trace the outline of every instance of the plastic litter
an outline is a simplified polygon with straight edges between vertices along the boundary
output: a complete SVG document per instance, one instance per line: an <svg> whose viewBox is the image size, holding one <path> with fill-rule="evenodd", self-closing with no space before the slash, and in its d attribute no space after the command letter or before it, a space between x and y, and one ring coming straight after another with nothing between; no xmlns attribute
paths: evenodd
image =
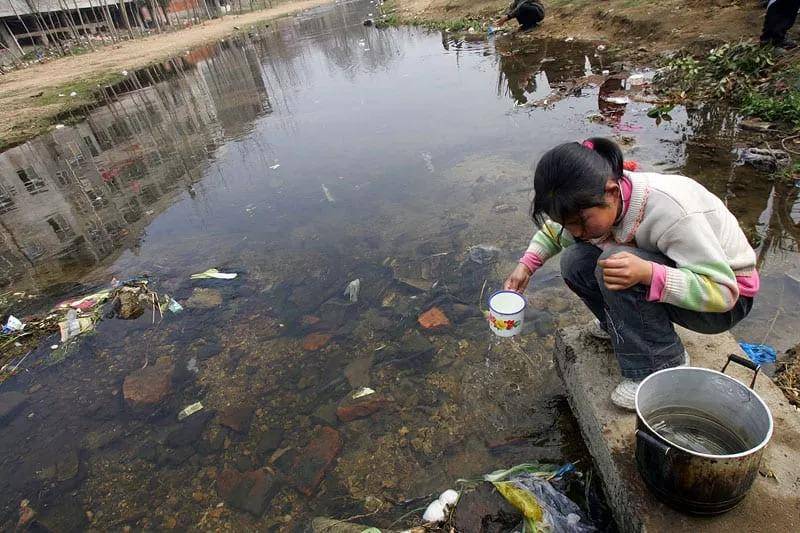
<svg viewBox="0 0 800 533"><path fill-rule="evenodd" d="M640 74L632 74L627 80L628 85L632 87L644 85L646 81L644 75Z"/></svg>
<svg viewBox="0 0 800 533"><path fill-rule="evenodd" d="M358 399L375 393L376 392L372 389L368 387L363 387L353 393L352 398L354 399Z"/></svg>
<svg viewBox="0 0 800 533"><path fill-rule="evenodd" d="M752 344L744 342L739 342L740 346L750 360L758 364L773 363L776 361L777 355L775 348L765 344Z"/></svg>
<svg viewBox="0 0 800 533"><path fill-rule="evenodd" d="M332 204L336 202L326 185L322 184L321 187L323 191L325 197L328 202Z"/></svg>
<svg viewBox="0 0 800 533"><path fill-rule="evenodd" d="M738 157L736 164L741 165L748 164L761 171L766 172L774 172L780 169L788 167L791 161L789 154L782 150L778 150L754 148L746 148L744 149L738 149L734 151Z"/></svg>
<svg viewBox="0 0 800 533"><path fill-rule="evenodd" d="M26 325L17 318L10 314L4 327L3 325L2 332L4 334L8 334L13 332L22 331L25 326Z"/></svg>
<svg viewBox="0 0 800 533"><path fill-rule="evenodd" d="M197 374L200 370L197 363L197 359L196 357L192 357L187 363L186 367L187 371Z"/></svg>
<svg viewBox="0 0 800 533"><path fill-rule="evenodd" d="M459 493L452 489L448 489L441 494L438 499L445 507L454 506L457 502L459 497Z"/></svg>
<svg viewBox="0 0 800 533"><path fill-rule="evenodd" d="M269 167L269 168L273 170L279 169L278 168L282 165L278 164L276 164Z"/></svg>
<svg viewBox="0 0 800 533"><path fill-rule="evenodd" d="M227 273L221 272L215 268L211 268L203 272L191 275L190 278L195 280L200 279L215 279L230 280L235 278L239 275L236 273Z"/></svg>
<svg viewBox="0 0 800 533"><path fill-rule="evenodd" d="M358 296L360 288L360 279L356 279L348 283L347 287L345 288L344 295L349 298L350 302L354 303L358 302Z"/></svg>
<svg viewBox="0 0 800 533"><path fill-rule="evenodd" d="M567 37L565 40L565 42L572 42L576 39L573 37Z"/></svg>
<svg viewBox="0 0 800 533"><path fill-rule="evenodd" d="M64 342L68 340L93 329L95 321L93 317L78 317L76 309L70 309L65 320L58 323L61 337L61 342Z"/></svg>
<svg viewBox="0 0 800 533"><path fill-rule="evenodd" d="M435 500L428 506L423 515L423 520L427 523L438 523L443 522L446 518L445 507L439 500Z"/></svg>
<svg viewBox="0 0 800 533"><path fill-rule="evenodd" d="M574 464L569 463L555 470L548 470L541 465L526 463L504 470L498 470L484 476L484 480L492 482L503 497L523 514L525 526L523 531L528 532L546 531L554 533L594 533L597 529L585 522L583 513L576 503L554 488L550 481L558 479L575 470Z"/></svg>
<svg viewBox="0 0 800 533"><path fill-rule="evenodd" d="M97 305L106 301L111 293L110 289L104 290L84 296L76 300L70 302L66 302L59 305L60 308L64 308L68 307L82 311L87 311ZM112 280L112 282L116 280Z"/></svg>
<svg viewBox="0 0 800 533"><path fill-rule="evenodd" d="M611 96L609 97L602 97L603 100L609 103L620 105L627 105L630 101L629 97L622 96Z"/></svg>
<svg viewBox="0 0 800 533"><path fill-rule="evenodd" d="M182 420L191 415L203 409L203 406L201 402L198 402L191 404L186 407L178 413L178 420Z"/></svg>

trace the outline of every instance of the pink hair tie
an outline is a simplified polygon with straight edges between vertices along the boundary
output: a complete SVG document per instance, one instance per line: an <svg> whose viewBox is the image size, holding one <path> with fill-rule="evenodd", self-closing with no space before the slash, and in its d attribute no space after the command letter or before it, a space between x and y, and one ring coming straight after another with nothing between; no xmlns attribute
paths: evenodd
<svg viewBox="0 0 800 533"><path fill-rule="evenodd" d="M583 140L582 146L588 149L593 150L594 150L594 144L593 142L589 140L585 140L584 142Z"/></svg>

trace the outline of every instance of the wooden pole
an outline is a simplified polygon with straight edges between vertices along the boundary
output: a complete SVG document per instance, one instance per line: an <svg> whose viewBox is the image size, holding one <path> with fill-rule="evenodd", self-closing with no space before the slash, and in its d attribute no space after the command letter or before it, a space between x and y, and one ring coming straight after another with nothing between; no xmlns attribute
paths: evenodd
<svg viewBox="0 0 800 533"><path fill-rule="evenodd" d="M91 50L95 50L92 40L91 35L87 33L87 29L80 9L77 4L77 0L73 0L73 4L78 15L80 25L83 29L84 35L89 46Z"/></svg>
<svg viewBox="0 0 800 533"><path fill-rule="evenodd" d="M7 22L4 21L4 25L6 30L11 37L13 41L13 42L19 51L21 55L25 54L21 46L17 40L15 36L8 26Z"/></svg>
<svg viewBox="0 0 800 533"><path fill-rule="evenodd" d="M123 21L129 34L131 39L135 39L135 36L130 25L130 23L125 3L121 0L118 0L118 8L122 16Z"/></svg>

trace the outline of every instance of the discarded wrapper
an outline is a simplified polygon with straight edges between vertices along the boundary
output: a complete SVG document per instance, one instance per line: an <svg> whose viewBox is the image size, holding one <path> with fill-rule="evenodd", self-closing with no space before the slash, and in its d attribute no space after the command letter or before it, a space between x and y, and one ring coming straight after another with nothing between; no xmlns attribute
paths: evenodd
<svg viewBox="0 0 800 533"><path fill-rule="evenodd" d="M191 275L191 279L221 279L228 280L236 278L239 275L236 273L227 273L221 272L215 268L211 268L203 272Z"/></svg>
<svg viewBox="0 0 800 533"><path fill-rule="evenodd" d="M178 413L178 420L182 420L191 415L203 409L203 406L201 402L196 402L186 407Z"/></svg>
<svg viewBox="0 0 800 533"><path fill-rule="evenodd" d="M372 389L368 387L362 387L362 388L353 393L352 398L356 399L370 395L375 393L376 392Z"/></svg>

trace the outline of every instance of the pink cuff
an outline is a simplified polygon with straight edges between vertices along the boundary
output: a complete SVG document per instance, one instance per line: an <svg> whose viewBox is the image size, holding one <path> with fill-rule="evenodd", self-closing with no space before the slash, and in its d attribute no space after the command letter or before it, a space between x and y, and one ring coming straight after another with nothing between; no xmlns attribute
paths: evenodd
<svg viewBox="0 0 800 533"><path fill-rule="evenodd" d="M524 265L533 273L541 267L544 263L540 257L536 254L532 252L526 252L520 260L519 263Z"/></svg>
<svg viewBox="0 0 800 533"><path fill-rule="evenodd" d="M660 301L662 297L665 288L667 273L666 266L658 263L652 263L652 279L647 297L647 301Z"/></svg>
<svg viewBox="0 0 800 533"><path fill-rule="evenodd" d="M759 291L760 287L760 278L757 271L753 271L752 275L746 276L737 276L736 278L739 289L740 296L751 297L755 297Z"/></svg>

